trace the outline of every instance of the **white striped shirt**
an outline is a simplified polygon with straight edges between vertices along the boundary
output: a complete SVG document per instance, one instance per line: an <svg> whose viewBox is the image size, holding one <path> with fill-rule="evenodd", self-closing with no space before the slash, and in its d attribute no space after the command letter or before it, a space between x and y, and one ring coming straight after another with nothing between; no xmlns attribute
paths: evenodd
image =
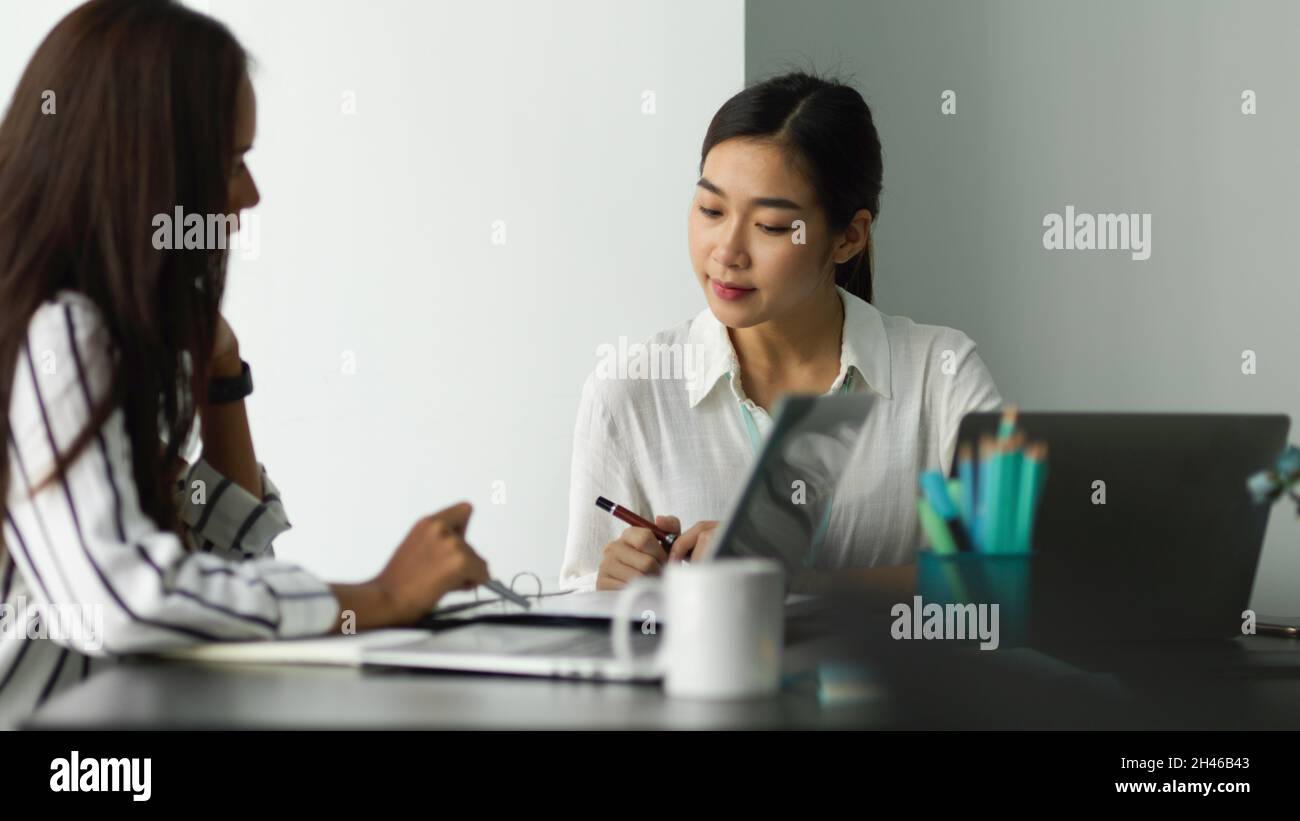
<svg viewBox="0 0 1300 821"><path fill-rule="evenodd" d="M0 561L0 728L11 728L52 695L121 656L206 641L308 636L327 632L337 619L338 604L328 585L304 569L275 559L271 540L290 526L277 490L262 467L263 499L258 499L199 459L176 486L176 499L188 546L173 532L160 530L139 506L123 409L117 407L60 479L32 493L52 472L57 453L67 450L111 385L110 341L97 309L86 296L65 290L34 313L16 363L10 409L9 480Z"/></svg>

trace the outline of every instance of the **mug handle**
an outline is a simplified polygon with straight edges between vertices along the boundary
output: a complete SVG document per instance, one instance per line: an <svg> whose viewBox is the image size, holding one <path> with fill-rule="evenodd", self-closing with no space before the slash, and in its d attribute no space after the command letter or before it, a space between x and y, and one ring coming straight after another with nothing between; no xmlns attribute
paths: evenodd
<svg viewBox="0 0 1300 821"><path fill-rule="evenodd" d="M662 579L642 576L636 579L623 589L616 601L610 626L612 645L617 662L624 665L630 665L635 662L628 628L628 624L632 619L638 601L645 596L662 596ZM662 645L657 650L653 660L654 669L659 669L663 650Z"/></svg>

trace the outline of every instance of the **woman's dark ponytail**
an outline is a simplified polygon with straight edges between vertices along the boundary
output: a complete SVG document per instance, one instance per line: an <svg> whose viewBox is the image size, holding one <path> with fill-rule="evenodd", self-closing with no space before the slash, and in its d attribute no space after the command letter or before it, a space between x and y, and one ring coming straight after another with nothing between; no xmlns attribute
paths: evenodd
<svg viewBox="0 0 1300 821"><path fill-rule="evenodd" d="M793 159L806 172L826 214L832 232L844 231L857 211L865 208L872 216L872 228L879 217L883 170L882 146L869 108L857 90L843 83L800 72L779 75L747 88L726 101L711 120L701 151L701 171L709 151L720 142L737 137L769 139L791 150ZM873 302L873 256L870 235L866 246L856 257L836 265L836 284L868 302Z"/></svg>

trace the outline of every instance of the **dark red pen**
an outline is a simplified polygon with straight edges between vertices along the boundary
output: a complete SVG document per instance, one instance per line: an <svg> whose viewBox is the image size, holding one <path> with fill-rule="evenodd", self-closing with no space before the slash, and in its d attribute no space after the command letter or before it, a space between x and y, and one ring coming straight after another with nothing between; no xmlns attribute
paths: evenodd
<svg viewBox="0 0 1300 821"><path fill-rule="evenodd" d="M603 497L598 497L595 502L597 507L608 512L616 518L632 526L645 528L651 531L656 538L665 549L670 549L677 536L664 530L637 514Z"/></svg>

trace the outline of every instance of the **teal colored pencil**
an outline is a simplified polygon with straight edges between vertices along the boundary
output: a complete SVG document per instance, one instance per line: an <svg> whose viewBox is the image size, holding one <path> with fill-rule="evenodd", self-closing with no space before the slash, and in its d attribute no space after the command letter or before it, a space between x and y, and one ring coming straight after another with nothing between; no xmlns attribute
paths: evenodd
<svg viewBox="0 0 1300 821"><path fill-rule="evenodd" d="M1016 514L1014 545L1015 552L1027 552L1031 550L1033 521L1041 489L1040 477L1043 467L1039 443L1034 443L1027 448L1022 466Z"/></svg>
<svg viewBox="0 0 1300 821"><path fill-rule="evenodd" d="M918 498L917 507L921 525L935 553L941 555L955 555L958 551L956 544L944 521L925 498Z"/></svg>
<svg viewBox="0 0 1300 821"><path fill-rule="evenodd" d="M1000 423L998 430L998 441L1005 441L1009 439L1015 431L1018 414L1018 407L1012 403L1004 408Z"/></svg>
<svg viewBox="0 0 1300 821"><path fill-rule="evenodd" d="M946 484L949 495L957 508L958 516L969 533L969 526L965 509L965 501L962 481L958 478L948 480Z"/></svg>
<svg viewBox="0 0 1300 821"><path fill-rule="evenodd" d="M988 473L987 498L984 511L985 529L985 541L984 548L986 552L995 553L999 552L1002 546L1002 513L1004 505L1003 490L1004 486L1003 473L1006 460L1000 444L999 442L993 446L988 462L989 466Z"/></svg>
<svg viewBox="0 0 1300 821"><path fill-rule="evenodd" d="M975 510L973 518L973 530L978 534L977 547L982 552L988 552L992 549L989 544L989 534L990 518L989 514L990 480L994 442L992 435L983 435L978 444L978 475L975 492Z"/></svg>
<svg viewBox="0 0 1300 821"><path fill-rule="evenodd" d="M1023 457L1022 445L1024 438L1024 433L1016 433L1004 443L1004 466L1002 475L1003 483L1002 495L1003 503L1000 518L1001 541L998 546L1000 552L1015 552L1016 524L1018 514L1019 488Z"/></svg>
<svg viewBox="0 0 1300 821"><path fill-rule="evenodd" d="M1035 478L1033 502L1029 514L1028 525L1026 537L1026 550L1032 550L1032 536L1038 513L1043 498L1048 469L1048 444L1044 442L1036 443L1036 449L1038 457L1037 473Z"/></svg>

